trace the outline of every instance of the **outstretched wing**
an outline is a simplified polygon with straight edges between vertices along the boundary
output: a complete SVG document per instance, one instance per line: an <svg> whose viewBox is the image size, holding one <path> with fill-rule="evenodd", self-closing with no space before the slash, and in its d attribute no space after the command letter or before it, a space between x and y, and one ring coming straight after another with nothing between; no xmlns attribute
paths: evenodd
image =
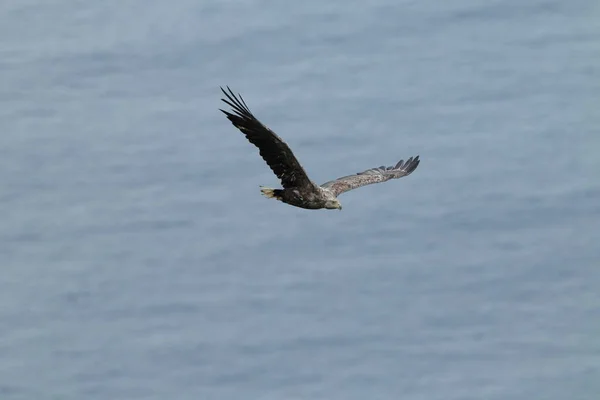
<svg viewBox="0 0 600 400"><path fill-rule="evenodd" d="M233 124L236 127L245 135L248 140L258 148L261 156L280 180L284 188L302 186L313 185L302 167L287 144L281 138L255 118L240 95L236 96L228 86L228 93L221 86L221 90L228 99L220 99L232 108L233 113L221 110Z"/></svg>
<svg viewBox="0 0 600 400"><path fill-rule="evenodd" d="M395 166L374 168L352 175L339 178L321 185L321 187L331 190L337 196L347 191L371 184L383 182L393 179L401 178L410 174L416 169L420 162L419 156L409 158L405 163L402 159Z"/></svg>

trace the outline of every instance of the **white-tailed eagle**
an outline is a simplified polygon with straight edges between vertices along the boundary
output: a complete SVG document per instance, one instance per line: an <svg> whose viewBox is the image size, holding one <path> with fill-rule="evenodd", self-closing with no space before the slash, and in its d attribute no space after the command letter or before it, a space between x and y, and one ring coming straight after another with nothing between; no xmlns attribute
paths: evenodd
<svg viewBox="0 0 600 400"><path fill-rule="evenodd" d="M237 128L245 135L248 140L258 148L261 156L275 174L281 181L283 189L261 188L261 192L268 198L274 198L290 205L307 209L343 209L337 197L347 191L371 184L378 183L407 176L413 172L419 164L419 156L411 157L405 162L401 160L394 166L373 168L356 174L343 177L318 185L311 181L287 144L276 134L254 117L241 96L236 96L228 86L228 92L221 88L227 99L220 99L231 107L233 112L221 110L233 124Z"/></svg>

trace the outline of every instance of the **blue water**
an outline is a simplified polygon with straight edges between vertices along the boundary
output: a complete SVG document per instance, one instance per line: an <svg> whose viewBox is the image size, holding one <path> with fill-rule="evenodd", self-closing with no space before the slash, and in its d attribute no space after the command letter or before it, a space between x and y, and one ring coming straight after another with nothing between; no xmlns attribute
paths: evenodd
<svg viewBox="0 0 600 400"><path fill-rule="evenodd" d="M147 1L5 0L0 9L0 399L34 399L408 399L431 400L476 399L597 400L600 389L600 8L594 0L478 1L309 1L302 3L263 1ZM306 211L260 197L259 186L279 184L256 151L219 111L222 84L242 93L253 112L288 142L314 181L321 182L419 154L423 162L411 177L342 194L343 211Z"/></svg>

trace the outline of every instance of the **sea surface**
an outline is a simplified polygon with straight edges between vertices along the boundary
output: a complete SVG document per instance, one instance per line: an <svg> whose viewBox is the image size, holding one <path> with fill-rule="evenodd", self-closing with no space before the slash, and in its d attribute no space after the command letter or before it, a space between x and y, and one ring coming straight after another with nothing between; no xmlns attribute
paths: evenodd
<svg viewBox="0 0 600 400"><path fill-rule="evenodd" d="M597 400L600 392L600 5L596 0L376 0L370 1L160 0L3 0L0 4L0 400L231 399ZM316 183L419 155L422 163L410 177L342 194L343 210L302 210L260 196L259 185L277 187L278 182L251 144L219 112L222 85L242 94L254 114L287 141Z"/></svg>

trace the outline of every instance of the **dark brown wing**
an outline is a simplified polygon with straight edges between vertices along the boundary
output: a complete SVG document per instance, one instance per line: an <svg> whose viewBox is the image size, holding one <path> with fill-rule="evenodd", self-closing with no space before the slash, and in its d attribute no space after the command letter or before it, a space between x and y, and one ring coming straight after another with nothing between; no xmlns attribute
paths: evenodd
<svg viewBox="0 0 600 400"><path fill-rule="evenodd" d="M236 127L245 135L248 140L258 148L261 156L280 180L284 188L308 186L313 186L313 184L287 144L281 138L255 118L240 95L236 96L227 86L228 93L221 86L221 90L228 99L220 99L232 108L233 113L221 110L233 124Z"/></svg>
<svg viewBox="0 0 600 400"><path fill-rule="evenodd" d="M416 169L420 162L419 156L409 158L405 163L402 159L395 166L374 168L352 175L339 178L321 185L321 187L331 190L336 196L347 191L371 184L383 182L393 179L401 178L410 174Z"/></svg>

